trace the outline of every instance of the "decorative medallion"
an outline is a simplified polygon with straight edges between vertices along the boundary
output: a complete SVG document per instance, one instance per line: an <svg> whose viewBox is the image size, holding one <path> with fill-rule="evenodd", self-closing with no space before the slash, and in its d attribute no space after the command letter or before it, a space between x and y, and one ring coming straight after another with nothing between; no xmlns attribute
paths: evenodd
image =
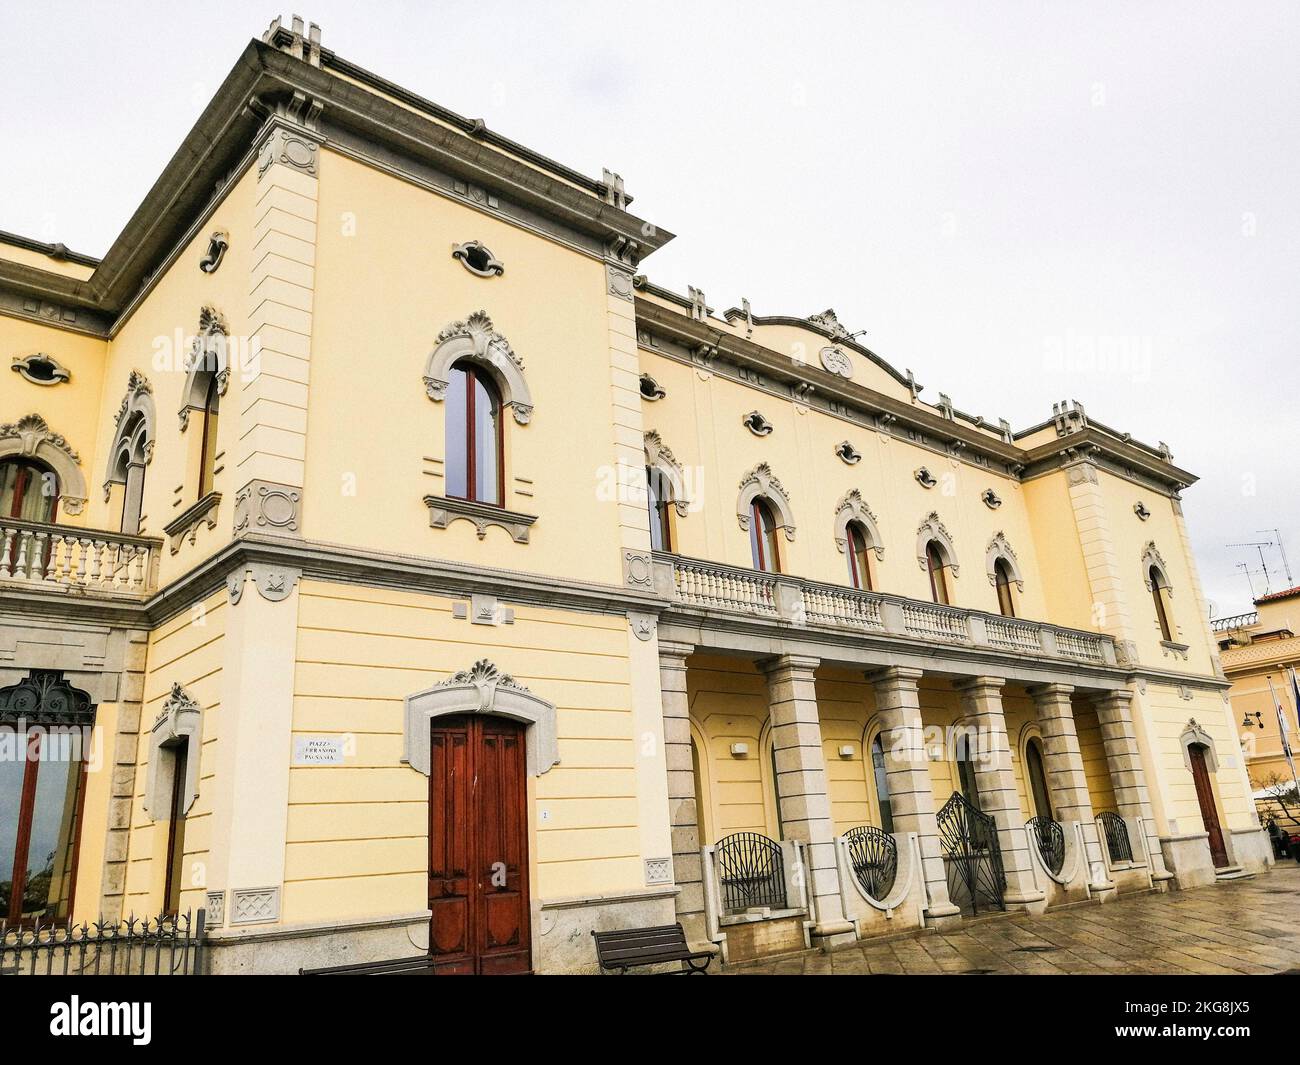
<svg viewBox="0 0 1300 1065"><path fill-rule="evenodd" d="M24 357L14 357L11 369L29 382L37 385L48 386L64 383L70 380L71 373L52 356L40 352Z"/></svg>
<svg viewBox="0 0 1300 1065"><path fill-rule="evenodd" d="M643 399L650 401L657 401L666 397L666 392L650 374L644 372L640 377L640 393Z"/></svg>
<svg viewBox="0 0 1300 1065"><path fill-rule="evenodd" d="M847 379L853 377L853 369L852 362L848 354L841 348L835 345L822 348L819 354L820 360L824 368L829 372Z"/></svg>
<svg viewBox="0 0 1300 1065"><path fill-rule="evenodd" d="M501 276L504 272L504 264L497 259L488 248L476 240L453 245L452 257L456 259L471 273L477 276L487 278Z"/></svg>
<svg viewBox="0 0 1300 1065"><path fill-rule="evenodd" d="M938 482L930 472L927 467L923 466L917 469L914 473L914 477L919 484L928 489L933 488Z"/></svg>
<svg viewBox="0 0 1300 1065"><path fill-rule="evenodd" d="M1003 501L995 492L993 488L987 488L981 495L981 499L989 509L996 509L1000 507Z"/></svg>
<svg viewBox="0 0 1300 1065"><path fill-rule="evenodd" d="M849 465L856 465L862 458L862 454L854 447L850 441L844 440L835 446L834 452L842 461Z"/></svg>
<svg viewBox="0 0 1300 1065"><path fill-rule="evenodd" d="M755 410L743 416L742 422L755 436L767 436L773 432L774 427L759 411Z"/></svg>
<svg viewBox="0 0 1300 1065"><path fill-rule="evenodd" d="M209 246L199 265L201 271L208 274L215 273L219 267L229 246L229 235L223 231L216 231L211 234Z"/></svg>

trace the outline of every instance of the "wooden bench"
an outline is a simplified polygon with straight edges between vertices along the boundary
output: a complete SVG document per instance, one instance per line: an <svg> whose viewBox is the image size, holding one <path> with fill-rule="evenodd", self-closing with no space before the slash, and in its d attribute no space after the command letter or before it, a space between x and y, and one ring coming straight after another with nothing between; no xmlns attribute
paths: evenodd
<svg viewBox="0 0 1300 1065"><path fill-rule="evenodd" d="M310 969L300 968L299 975L432 975L434 971L429 955L369 963L362 963Z"/></svg>
<svg viewBox="0 0 1300 1065"><path fill-rule="evenodd" d="M708 951L692 951L688 945L682 924L602 932L593 930L599 963L602 969L616 971L624 975L630 968L680 961L683 968L668 975L689 974L704 974L714 954Z"/></svg>

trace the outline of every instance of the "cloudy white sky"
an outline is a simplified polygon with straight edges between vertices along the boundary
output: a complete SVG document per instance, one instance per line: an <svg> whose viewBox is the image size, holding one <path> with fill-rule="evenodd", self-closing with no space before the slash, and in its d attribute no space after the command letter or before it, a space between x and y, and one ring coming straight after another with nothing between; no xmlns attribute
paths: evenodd
<svg viewBox="0 0 1300 1065"><path fill-rule="evenodd" d="M1300 5L1281 3L651 3L600 2L350 3L314 0L299 13L323 26L323 43L354 61L585 172L620 171L640 213L680 235L643 265L650 277L677 290L694 283L720 311L747 295L758 313L809 313L830 307L875 350L965 410L1025 427L1045 418L1054 399L1080 399L1090 416L1149 441L1167 440L1178 462L1203 478L1184 497L1207 594L1221 615L1250 608L1242 561L1259 570L1259 556L1228 543L1271 539L1280 528L1300 581L1300 491L1295 470L1300 341ZM0 228L103 254L241 51L279 11L265 3L0 3ZM1285 585L1277 552L1268 552L1273 590Z"/></svg>

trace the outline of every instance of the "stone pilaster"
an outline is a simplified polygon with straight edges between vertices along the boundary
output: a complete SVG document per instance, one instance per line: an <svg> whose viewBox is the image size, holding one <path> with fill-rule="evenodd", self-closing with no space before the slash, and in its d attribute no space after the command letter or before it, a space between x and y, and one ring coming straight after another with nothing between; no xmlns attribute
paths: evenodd
<svg viewBox="0 0 1300 1065"><path fill-rule="evenodd" d="M626 551L646 552L651 548L644 471L646 466L639 364L632 279L634 267L616 256L606 259L606 301L615 461L620 481L619 514L620 545Z"/></svg>
<svg viewBox="0 0 1300 1065"><path fill-rule="evenodd" d="M1086 570L1093 606L1093 620L1096 628L1112 635L1117 642L1117 655L1122 665L1132 664L1135 651L1133 622L1123 590L1126 586L1105 499L1100 487L1097 468L1089 462L1079 461L1067 468L1068 490Z"/></svg>
<svg viewBox="0 0 1300 1065"><path fill-rule="evenodd" d="M217 786L214 799L208 878L209 910L214 909L213 895L222 896L216 906L229 926L273 924L284 920L284 886L296 660L299 573L291 569L257 564L230 574L227 585L230 607L224 640L221 703L217 713L215 773Z"/></svg>
<svg viewBox="0 0 1300 1065"><path fill-rule="evenodd" d="M693 650L692 646L659 641L660 676L669 816L674 876L679 891L675 902L677 915L691 944L708 943L694 768L692 756L686 671L686 658Z"/></svg>
<svg viewBox="0 0 1300 1065"><path fill-rule="evenodd" d="M1145 826L1145 842L1151 858L1153 878L1158 881L1173 879L1165 867L1132 714L1132 693L1125 690L1105 694L1097 698L1095 702L1109 772L1116 799L1117 810L1126 820L1141 817Z"/></svg>
<svg viewBox="0 0 1300 1065"><path fill-rule="evenodd" d="M247 532L300 535L300 497L305 481L306 431L317 243L317 218L321 141L314 128L320 105L297 97L271 119L263 133L258 156L258 182L253 224L253 250L249 300L250 360L236 369L242 423L235 455L239 501L246 513L269 501L270 519L235 529L237 534Z"/></svg>
<svg viewBox="0 0 1300 1065"><path fill-rule="evenodd" d="M902 837L914 832L918 837L922 858L922 871L927 897L926 916L931 919L954 918L961 912L950 901L923 736L918 686L922 671L902 667L892 667L867 676L873 683L878 716L881 723L887 780L895 834Z"/></svg>
<svg viewBox="0 0 1300 1065"><path fill-rule="evenodd" d="M973 677L959 682L955 687L961 696L965 721L976 730L975 747L970 752L982 812L993 818L997 828L1006 883L1003 902L1012 906L1027 906L1044 901L1045 895L1036 885L1027 836L1023 828L1026 819L1019 805L1001 696L1003 678Z"/></svg>
<svg viewBox="0 0 1300 1065"><path fill-rule="evenodd" d="M834 826L831 818L824 754L816 699L815 672L819 659L786 654L763 663L768 685L776 790L784 836L805 843L808 862L809 892L817 917L812 933L814 941L825 944L851 941L854 937L853 925L844 916L840 888Z"/></svg>
<svg viewBox="0 0 1300 1065"><path fill-rule="evenodd" d="M1029 689L1043 741L1044 767L1056 819L1065 824L1076 821L1083 826L1087 862L1090 871L1105 867L1095 827L1095 820L1074 719L1071 700L1072 686L1060 684L1046 684Z"/></svg>

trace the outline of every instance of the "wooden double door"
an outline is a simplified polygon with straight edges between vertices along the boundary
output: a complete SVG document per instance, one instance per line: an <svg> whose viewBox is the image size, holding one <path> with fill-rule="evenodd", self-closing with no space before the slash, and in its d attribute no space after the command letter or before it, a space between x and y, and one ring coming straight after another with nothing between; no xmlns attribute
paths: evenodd
<svg viewBox="0 0 1300 1065"><path fill-rule="evenodd" d="M1204 747L1193 743L1188 749L1189 759L1197 793L1198 802L1208 837L1208 843L1214 867L1219 869L1229 865L1222 829L1220 823Z"/></svg>
<svg viewBox="0 0 1300 1065"><path fill-rule="evenodd" d="M523 974L532 970L528 879L525 726L508 719L477 715L437 718L432 725L429 810L429 904L431 912L430 951L436 971L459 974Z"/></svg>

